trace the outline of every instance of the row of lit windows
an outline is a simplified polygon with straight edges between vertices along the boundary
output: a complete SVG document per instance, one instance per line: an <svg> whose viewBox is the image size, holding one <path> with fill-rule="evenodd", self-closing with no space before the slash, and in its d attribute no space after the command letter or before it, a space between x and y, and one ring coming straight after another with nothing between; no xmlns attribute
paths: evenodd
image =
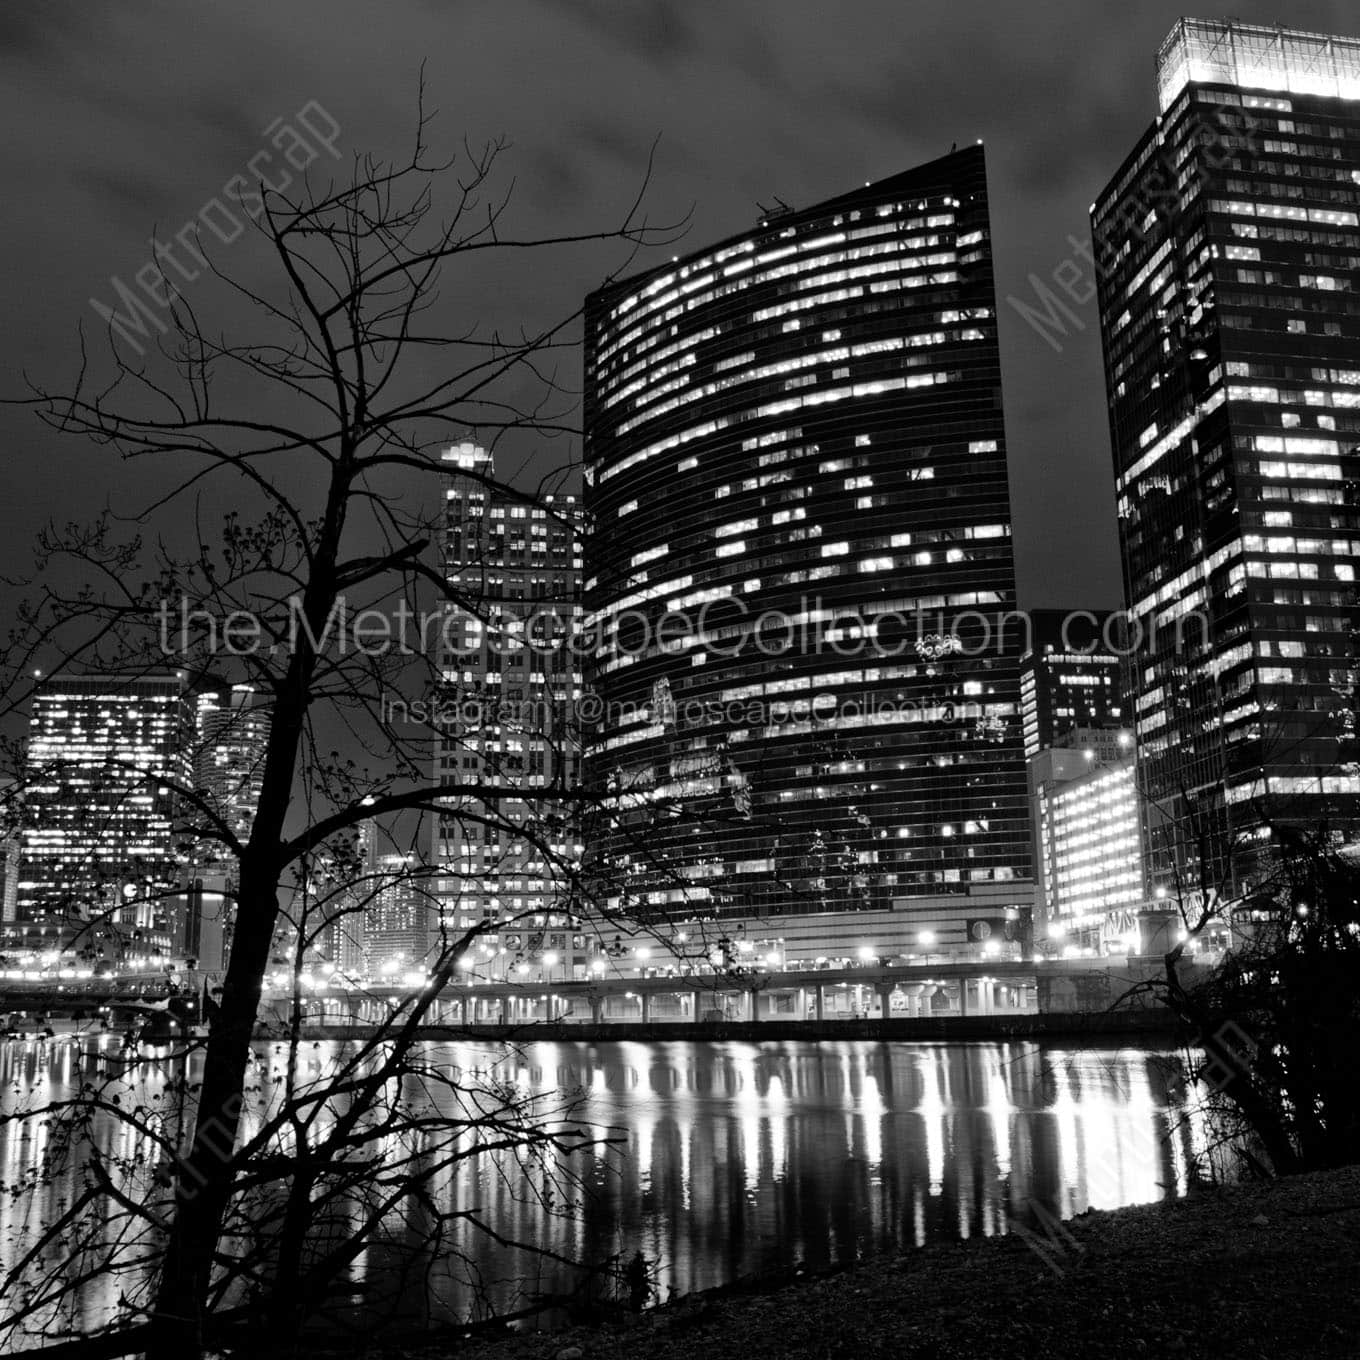
<svg viewBox="0 0 1360 1360"><path fill-rule="evenodd" d="M710 287L709 291L686 297L682 304L662 313L656 320L662 324L673 321L685 313L710 304L722 298L791 276L796 276L796 289L822 288L855 280L905 271L923 270L954 262L954 251L925 255L904 254L909 244L903 240L885 248L897 253L890 261L835 270L825 268L830 265L861 259L882 253L881 248L865 247L833 252L801 262L795 266L784 266ZM699 286L697 282L666 295L658 304L675 300ZM616 341L611 350L640 332L641 324L634 324L630 331ZM806 272L815 268L825 271L814 275ZM909 281L903 280L902 286L913 286ZM702 283L712 284L711 278Z"/></svg>
<svg viewBox="0 0 1360 1360"><path fill-rule="evenodd" d="M855 255L853 249L828 256L828 248L885 235L900 237L895 247L914 245L913 237L901 238L901 233L951 226L954 219L951 212L877 223L795 239L791 245L768 248L755 256L755 242L747 241L736 252L744 257L715 271L716 261L694 260L677 271L656 277L636 292L622 299L610 312L611 321L628 317L625 330L615 339L615 348L636 335L644 318L685 296L689 308L702 304L707 298L694 299L692 295L723 278L738 277L746 287L791 271L799 271L818 266L824 259ZM799 264L743 277L760 265L772 263L790 254L810 252ZM612 347L601 352L606 359L612 352ZM939 237L929 237L932 244Z"/></svg>
<svg viewBox="0 0 1360 1360"><path fill-rule="evenodd" d="M963 371L940 371L862 382L823 390L767 404L704 422L654 442L593 473L595 480L601 484L655 456L748 420L765 418L847 399L879 395L889 392L921 388L965 379ZM681 462L680 471L696 464ZM908 358L901 366L910 367L912 361Z"/></svg>
<svg viewBox="0 0 1360 1360"><path fill-rule="evenodd" d="M641 414L619 425L616 433L622 435L651 419L658 418L689 403L701 400L741 384L757 382L823 364L837 363L849 358L863 358L882 353L899 352L906 349L985 340L988 335L978 327L953 330L924 332L817 351L757 367L706 383L659 405L650 405L667 392L687 387L688 377L653 389L637 405L644 408Z"/></svg>

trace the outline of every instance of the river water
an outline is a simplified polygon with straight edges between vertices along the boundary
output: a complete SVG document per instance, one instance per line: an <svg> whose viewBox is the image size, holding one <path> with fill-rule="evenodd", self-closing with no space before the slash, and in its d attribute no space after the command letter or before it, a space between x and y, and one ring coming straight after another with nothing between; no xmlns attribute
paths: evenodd
<svg viewBox="0 0 1360 1360"><path fill-rule="evenodd" d="M442 1207L474 1207L502 1238L549 1247L559 1258L596 1263L641 1252L653 1266L661 1298L801 1264L812 1270L914 1245L1002 1233L1033 1220L1035 1205L1058 1217L1181 1194L1203 1152L1204 1134L1181 1100L1175 1056L1141 1048L1053 1043L747 1042L532 1042L513 1047L480 1041L429 1047L440 1069L493 1074L523 1092L582 1092L577 1119L622 1144L570 1162L571 1184L548 1195L529 1173L484 1156L461 1163L435 1187ZM448 1322L521 1306L537 1292L562 1290L580 1279L568 1267L492 1241L471 1226L455 1224L447 1255L428 1270L407 1270L398 1248L421 1239L418 1214L357 1261L350 1280L356 1318L394 1309L406 1319ZM0 1047L0 1113L30 1108L72 1094L91 1076L93 1057L74 1043L29 1042ZM6 1257L73 1189L59 1177L25 1195L12 1193L43 1148L42 1128L0 1123L0 1233ZM129 1105L159 1101L179 1075L173 1062L132 1066L121 1078ZM88 1135L112 1153L135 1154L135 1137L117 1122L95 1122ZM95 1285L80 1314L86 1326L110 1305ZM338 1046L318 1045L306 1055L313 1068L324 1065ZM471 1274L481 1279L480 1301L468 1289Z"/></svg>

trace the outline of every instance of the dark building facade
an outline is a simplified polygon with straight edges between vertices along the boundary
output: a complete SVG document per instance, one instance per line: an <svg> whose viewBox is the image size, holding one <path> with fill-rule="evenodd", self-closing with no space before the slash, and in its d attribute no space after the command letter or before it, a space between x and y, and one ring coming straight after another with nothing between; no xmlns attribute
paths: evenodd
<svg viewBox="0 0 1360 1360"><path fill-rule="evenodd" d="M1236 23L1182 20L1157 54L1161 114L1092 208L1099 298L1132 649L1126 679L1140 759L1139 784L1149 806L1150 869L1160 882L1192 853L1195 826L1211 828L1213 847L1241 834L1263 842L1266 815L1353 827L1360 784L1352 769L1354 573L1360 545L1355 495L1360 396L1360 42ZM1215 850L1218 875L1241 880L1255 858Z"/></svg>
<svg viewBox="0 0 1360 1360"><path fill-rule="evenodd" d="M1041 750L1063 745L1074 729L1117 729L1124 725L1120 675L1120 640L1114 636L1118 618L1108 611L1031 610L1028 615L1030 636L1021 656L1020 684L1022 723L1026 759L1031 759Z"/></svg>
<svg viewBox="0 0 1360 1360"><path fill-rule="evenodd" d="M808 209L769 215L753 230L591 295L586 305L585 690L601 713L587 746L587 779L607 805L587 838L588 862L609 905L655 919L904 909L933 899L1029 902L1031 869L1018 691L1014 574L984 155L979 145Z"/></svg>

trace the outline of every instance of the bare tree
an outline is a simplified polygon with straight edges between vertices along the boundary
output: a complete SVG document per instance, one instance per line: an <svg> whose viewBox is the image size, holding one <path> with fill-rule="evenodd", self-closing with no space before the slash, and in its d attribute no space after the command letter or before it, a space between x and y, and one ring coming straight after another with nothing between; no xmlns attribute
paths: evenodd
<svg viewBox="0 0 1360 1360"><path fill-rule="evenodd" d="M164 490L131 516L47 531L40 546L39 594L19 620L8 652L10 709L28 701L35 661L51 673L229 672L258 691L266 721L254 770L259 793L247 830L193 774L121 767L114 776L169 789L186 860L229 863L235 887L230 958L195 1079L184 1086L185 1141L154 1112L126 1108L101 1078L74 1100L27 1112L63 1129L51 1156L84 1157L74 1198L4 1267L12 1333L74 1313L78 1292L112 1273L127 1304L114 1326L71 1345L86 1354L182 1357L253 1334L292 1335L321 1313L354 1258L407 1213L424 1217L423 1249L474 1208L451 1205L438 1189L462 1158L497 1151L553 1176L591 1138L571 1123L569 1100L547 1109L502 1084L459 1082L415 1050L433 1003L481 936L514 920L442 927L421 986L331 1071L310 1079L298 1064L305 999L299 992L281 1034L290 1048L282 1073L267 1079L251 1046L283 925L301 959L332 890L315 891L320 861L362 911L366 875L335 850L365 822L400 828L419 816L455 815L528 843L560 884L563 911L579 910L589 896L562 821L583 817L589 798L565 778L527 798L507 770L432 779L440 723L397 721L383 703L388 692L437 694L444 684L437 648L379 629L374 618L485 612L485 600L450 586L441 565L442 521L429 506L443 446L470 436L489 447L570 438L574 397L556 367L576 343L577 313L515 334L441 311L441 298L540 253L614 248L613 269L675 232L648 224L638 198L611 228L579 234L517 235L497 176L500 147L470 148L445 165L430 158L423 113L411 155L395 164L360 158L344 183L310 186L298 197L262 191L257 223L272 282L254 287L209 261L215 300L172 299L173 326L156 356L135 360L111 332L112 377L87 359L70 391L37 386L27 401L49 425L133 463L155 462ZM532 504L570 473L566 456L547 474L486 481L488 490ZM119 1164L92 1130L104 1118L144 1139L143 1159ZM74 903L81 925L115 924L129 903ZM403 873L428 888L437 867L423 851ZM203 317L242 313L230 339ZM76 1266L50 1269L58 1245ZM215 530L210 506L230 507Z"/></svg>

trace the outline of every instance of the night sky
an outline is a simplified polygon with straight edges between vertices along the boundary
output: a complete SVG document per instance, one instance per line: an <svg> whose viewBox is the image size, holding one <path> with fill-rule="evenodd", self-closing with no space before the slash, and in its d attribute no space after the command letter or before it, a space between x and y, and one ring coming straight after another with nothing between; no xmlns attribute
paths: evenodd
<svg viewBox="0 0 1360 1360"><path fill-rule="evenodd" d="M636 191L654 140L660 137L648 202L654 221L693 214L683 253L752 225L760 202L804 206L983 138L987 143L1021 604L1114 607L1120 593L1095 302L1079 312L1087 327L1056 354L1004 301L1074 253L1067 234L1088 235L1087 207L1155 114L1154 51L1181 9L1170 3L977 4L970 0L810 4L806 0L636 3L562 0L547 4L326 0L150 0L118 7L81 0L4 0L0 18L7 249L3 277L4 396L18 394L24 370L52 381L74 372L78 325L97 333L90 297L113 302L112 275L132 284L153 228L175 230L265 145L264 128L315 100L340 123L343 151L396 152L412 126L422 60L440 149L505 136L517 223L526 231L578 230L620 214ZM22 571L37 524L131 503L153 474L124 470L105 452L57 438L27 414L0 408L7 472L0 495L0 571ZM531 322L572 310L608 266L580 255L537 264L496 301ZM1236 18L1336 33L1357 28L1352 4L1234 1ZM449 307L479 305L476 280Z"/></svg>

